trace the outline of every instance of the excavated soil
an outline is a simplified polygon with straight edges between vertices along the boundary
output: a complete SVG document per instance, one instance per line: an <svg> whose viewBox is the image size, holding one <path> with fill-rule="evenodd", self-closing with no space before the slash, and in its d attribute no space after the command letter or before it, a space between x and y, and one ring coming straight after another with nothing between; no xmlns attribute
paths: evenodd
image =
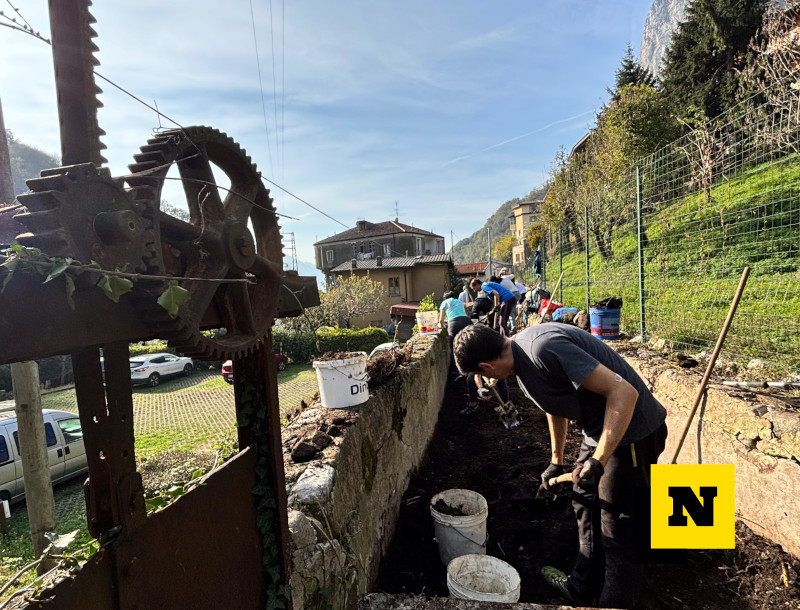
<svg viewBox="0 0 800 610"><path fill-rule="evenodd" d="M489 536L487 552L513 565L521 576L521 602L559 604L565 602L542 581L538 570L548 564L569 571L577 553L576 525L568 496L549 501L535 499L539 476L549 462L549 440L545 415L525 401L515 384L510 383L511 394L524 420L518 428L506 430L489 404L483 403L477 412L467 417L459 415L467 397L463 381L449 384L436 433L423 466L412 479L403 500L395 536L381 566L377 591L448 597L445 568L440 561L429 504L432 497L440 491L455 488L471 489L485 496L489 506L487 525ZM645 591L640 607L683 610L699 608L724 609L800 608L800 561L738 523L735 550L689 551L686 565L647 565ZM577 427L570 426L567 453L574 459L581 439Z"/></svg>

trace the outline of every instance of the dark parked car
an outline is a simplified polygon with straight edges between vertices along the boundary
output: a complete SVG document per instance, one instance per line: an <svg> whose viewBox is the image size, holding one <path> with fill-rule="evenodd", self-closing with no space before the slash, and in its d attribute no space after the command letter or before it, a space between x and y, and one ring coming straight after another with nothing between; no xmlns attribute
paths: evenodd
<svg viewBox="0 0 800 610"><path fill-rule="evenodd" d="M233 384L233 368L232 359L224 362L221 370L223 379L229 383ZM286 369L288 362L287 358L281 354L275 354L275 359L278 371L283 371Z"/></svg>

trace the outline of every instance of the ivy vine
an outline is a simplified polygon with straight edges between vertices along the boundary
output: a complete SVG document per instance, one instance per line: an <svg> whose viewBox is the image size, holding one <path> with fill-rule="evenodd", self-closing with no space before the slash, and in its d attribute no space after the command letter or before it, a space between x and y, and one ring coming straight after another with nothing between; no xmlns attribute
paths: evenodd
<svg viewBox="0 0 800 610"><path fill-rule="evenodd" d="M256 460L255 473L256 483L252 492L256 501L256 521L262 543L262 570L266 578L267 610L284 609L292 587L281 580L281 550L279 542L278 529L279 516L276 496L271 484L270 451L270 444L266 435L258 433L267 426L267 411L266 404L259 404L258 394L251 382L245 381L242 390L238 418L238 426L252 430L256 439Z"/></svg>
<svg viewBox="0 0 800 610"><path fill-rule="evenodd" d="M5 277L0 288L1 294L17 272L32 273L45 278L43 283L47 283L59 278L63 278L67 303L71 309L75 309L74 297L77 278L85 274L98 277L93 286L98 287L113 302L118 303L121 296L131 291L136 279L150 279L169 280L167 286L160 295L157 301L173 318L177 313L179 307L190 299L190 292L179 285L176 279L168 276L156 276L126 272L124 268L118 268L114 271L102 269L96 261L86 264L71 258L52 257L35 248L15 244L0 254L0 268L5 269Z"/></svg>

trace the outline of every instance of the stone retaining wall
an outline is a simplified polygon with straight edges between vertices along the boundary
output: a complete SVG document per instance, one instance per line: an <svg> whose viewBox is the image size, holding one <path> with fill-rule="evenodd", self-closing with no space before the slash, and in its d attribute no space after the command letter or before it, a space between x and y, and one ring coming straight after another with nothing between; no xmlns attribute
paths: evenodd
<svg viewBox="0 0 800 610"><path fill-rule="evenodd" d="M800 414L788 408L779 399L750 392L711 384L707 390L678 457L677 463L735 464L736 495L735 499L737 515L755 532L781 545L785 551L800 557L800 498L795 491L800 488ZM626 353L625 358L649 383L654 394L668 410L669 435L666 449L659 462L668 464L676 447L698 389L703 371L687 372L666 363L659 357L649 358L633 357Z"/></svg>
<svg viewBox="0 0 800 610"><path fill-rule="evenodd" d="M294 609L355 608L358 596L369 590L377 577L380 561L393 535L401 501L411 476L421 463L429 442L433 436L444 394L449 363L449 348L445 337L418 337L411 340L414 350L410 365L403 365L386 384L372 392L368 402L355 409L325 409L317 402L302 413L283 430L289 500L289 523L292 540L293 570L291 581ZM313 460L306 463L296 464L291 457Z"/></svg>

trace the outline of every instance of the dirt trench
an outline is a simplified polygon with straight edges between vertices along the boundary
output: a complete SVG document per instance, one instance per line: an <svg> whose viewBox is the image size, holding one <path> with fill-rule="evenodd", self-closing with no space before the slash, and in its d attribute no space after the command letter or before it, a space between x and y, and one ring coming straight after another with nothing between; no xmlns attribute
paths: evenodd
<svg viewBox="0 0 800 610"><path fill-rule="evenodd" d="M439 558L429 506L430 499L438 492L453 488L467 488L482 494L489 504L487 553L514 565L521 577L521 602L560 604L565 602L538 576L541 566L552 565L569 571L577 554L577 533L569 496L546 502L534 498L540 474L549 461L549 440L545 415L525 400L519 390L510 382L510 391L523 417L522 425L509 431L503 427L487 402L471 417L458 415L467 400L464 382L449 383L435 434L422 467L412 478L403 500L397 529L381 568L376 591L448 597L445 568ZM641 607L664 609L745 609L800 608L800 561L770 542L752 533L743 522L738 522L735 550L690 551L685 565L652 565L646 567L646 581ZM570 425L566 454L574 460L581 438L577 425Z"/></svg>

